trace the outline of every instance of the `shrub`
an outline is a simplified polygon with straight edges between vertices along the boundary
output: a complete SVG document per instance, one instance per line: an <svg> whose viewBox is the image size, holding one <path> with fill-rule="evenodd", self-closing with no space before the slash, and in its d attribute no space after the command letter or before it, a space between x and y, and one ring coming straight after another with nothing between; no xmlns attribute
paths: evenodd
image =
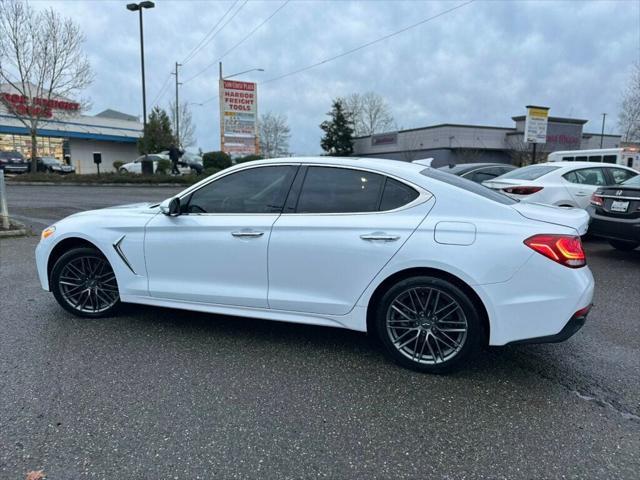
<svg viewBox="0 0 640 480"><path fill-rule="evenodd" d="M239 157L234 160L237 164L256 160L260 160L264 158L263 157L259 155L252 154L243 157Z"/></svg>
<svg viewBox="0 0 640 480"><path fill-rule="evenodd" d="M212 168L216 168L220 170L227 168L231 165L231 160L230 156L226 153L221 151L215 151L213 152L208 152L204 153L203 158L203 165L206 170Z"/></svg>
<svg viewBox="0 0 640 480"><path fill-rule="evenodd" d="M161 159L157 161L156 173L161 174L167 174L171 169L171 161L166 159Z"/></svg>
<svg viewBox="0 0 640 480"><path fill-rule="evenodd" d="M125 163L122 161L121 161L117 160L119 161L114 161L112 165L115 170L115 171L119 171L120 167Z"/></svg>
<svg viewBox="0 0 640 480"><path fill-rule="evenodd" d="M220 171L221 169L214 167L209 167L211 168L206 168L203 172L203 176L206 177L207 177L216 173Z"/></svg>

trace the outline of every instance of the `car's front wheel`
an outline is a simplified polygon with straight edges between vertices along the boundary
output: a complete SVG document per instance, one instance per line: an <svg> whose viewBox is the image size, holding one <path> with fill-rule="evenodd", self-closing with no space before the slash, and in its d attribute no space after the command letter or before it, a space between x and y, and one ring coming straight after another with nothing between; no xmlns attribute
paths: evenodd
<svg viewBox="0 0 640 480"><path fill-rule="evenodd" d="M97 249L84 247L70 250L61 256L56 262L51 272L50 287L56 299L61 306L73 314L83 317L102 317L112 315L120 304L118 287L114 271L106 258Z"/></svg>
<svg viewBox="0 0 640 480"><path fill-rule="evenodd" d="M402 280L388 290L383 296L378 304L375 318L377 333L388 356L401 365L419 371L431 373L447 373L458 368L479 351L484 340L483 324L477 310L468 295L457 286L440 278L425 276L420 276Z"/></svg>
<svg viewBox="0 0 640 480"><path fill-rule="evenodd" d="M610 240L609 242L611 246L618 250L625 251L629 251L633 250L639 246L640 246L640 242L627 241L617 240Z"/></svg>

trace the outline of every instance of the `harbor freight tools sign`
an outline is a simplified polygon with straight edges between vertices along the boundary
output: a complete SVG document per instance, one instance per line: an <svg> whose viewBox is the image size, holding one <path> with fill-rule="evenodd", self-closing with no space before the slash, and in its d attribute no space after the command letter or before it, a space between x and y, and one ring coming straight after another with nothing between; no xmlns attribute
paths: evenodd
<svg viewBox="0 0 640 480"><path fill-rule="evenodd" d="M527 106L527 113L525 123L524 134L526 143L546 143L547 139L547 128L549 108L545 107L531 106Z"/></svg>
<svg viewBox="0 0 640 480"><path fill-rule="evenodd" d="M258 154L257 119L257 83L226 80L220 80L220 105L221 139L221 150L233 156L241 156L253 154Z"/></svg>

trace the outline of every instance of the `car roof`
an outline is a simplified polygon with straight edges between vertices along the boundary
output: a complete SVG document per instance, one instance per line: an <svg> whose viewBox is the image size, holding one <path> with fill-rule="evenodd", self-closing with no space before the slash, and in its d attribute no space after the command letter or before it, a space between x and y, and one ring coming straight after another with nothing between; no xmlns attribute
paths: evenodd
<svg viewBox="0 0 640 480"><path fill-rule="evenodd" d="M463 167L476 168L482 167L505 166L513 166L507 163L493 162L473 162L471 163L461 163L450 165L446 165L439 168L452 167Z"/></svg>
<svg viewBox="0 0 640 480"><path fill-rule="evenodd" d="M381 171L401 176L404 174L414 175L429 167L415 163L399 160L376 158L350 157L314 156L312 157L288 157L282 158L258 160L244 163L240 165L246 165L250 163L254 165L265 164L276 164L280 163L285 164L298 163L312 165L327 165L332 166L361 168Z"/></svg>
<svg viewBox="0 0 640 480"><path fill-rule="evenodd" d="M556 165L560 167L578 167L582 168L587 167L601 167L603 166L608 168L615 167L621 167L626 169L630 168L623 165L609 163L599 162L577 161L559 161L555 162L547 162L536 164L534 165L549 165L551 166Z"/></svg>

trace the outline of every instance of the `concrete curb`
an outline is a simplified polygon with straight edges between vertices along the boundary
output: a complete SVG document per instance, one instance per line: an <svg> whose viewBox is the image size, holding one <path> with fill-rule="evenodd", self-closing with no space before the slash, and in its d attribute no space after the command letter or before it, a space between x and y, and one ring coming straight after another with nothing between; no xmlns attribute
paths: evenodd
<svg viewBox="0 0 640 480"><path fill-rule="evenodd" d="M93 186L116 187L142 187L146 188L155 187L181 187L186 188L192 185L190 184L164 183L151 184L145 183L82 183L60 182L15 182L7 181L6 184L12 186L16 185L35 186Z"/></svg>
<svg viewBox="0 0 640 480"><path fill-rule="evenodd" d="M7 230L0 230L0 238L6 238L26 236L31 232L22 223L15 220L10 219L10 227L13 229Z"/></svg>

